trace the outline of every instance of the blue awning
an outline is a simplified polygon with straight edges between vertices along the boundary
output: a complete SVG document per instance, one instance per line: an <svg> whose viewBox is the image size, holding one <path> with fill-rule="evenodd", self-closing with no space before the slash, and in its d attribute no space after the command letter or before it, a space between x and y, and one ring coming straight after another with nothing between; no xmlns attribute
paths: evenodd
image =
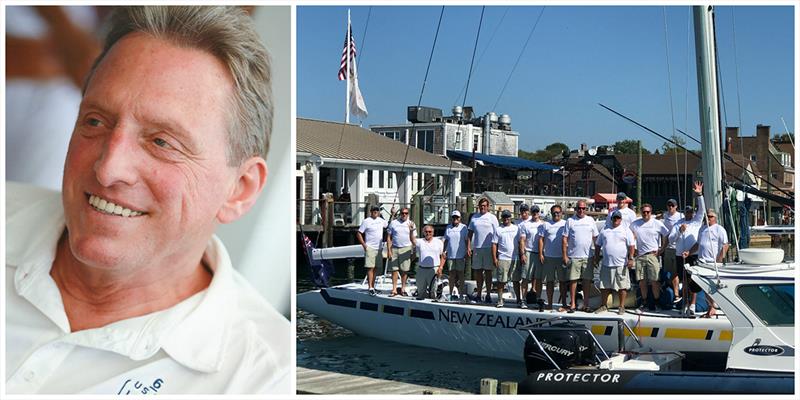
<svg viewBox="0 0 800 400"><path fill-rule="evenodd" d="M475 159L482 162L486 165L491 165L504 168L519 170L543 170L552 171L558 167L538 162L517 157L493 155L489 155L475 152ZM447 155L451 158L457 161L467 162L471 162L473 156L472 152L456 150L448 150Z"/></svg>

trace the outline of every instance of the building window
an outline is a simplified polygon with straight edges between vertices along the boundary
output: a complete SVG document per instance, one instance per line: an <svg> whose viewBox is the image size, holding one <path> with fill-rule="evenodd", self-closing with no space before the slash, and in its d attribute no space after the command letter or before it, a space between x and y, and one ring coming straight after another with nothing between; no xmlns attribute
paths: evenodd
<svg viewBox="0 0 800 400"><path fill-rule="evenodd" d="M384 178L385 172L383 171L377 171L378 173L379 180L378 187L380 188L384 188L385 176Z"/></svg>
<svg viewBox="0 0 800 400"><path fill-rule="evenodd" d="M758 161L757 160L756 154L750 154L750 160L754 162Z"/></svg>
<svg viewBox="0 0 800 400"><path fill-rule="evenodd" d="M454 149L456 149L461 150L462 144L462 133L461 131L457 131L455 132L455 136Z"/></svg>
<svg viewBox="0 0 800 400"><path fill-rule="evenodd" d="M367 186L368 188L372 188L373 186L373 171L371 170L367 170Z"/></svg>
<svg viewBox="0 0 800 400"><path fill-rule="evenodd" d="M433 147L434 141L434 130L417 130L416 133L416 140L415 147L428 152L433 153L435 148Z"/></svg>
<svg viewBox="0 0 800 400"><path fill-rule="evenodd" d="M401 132L399 131L384 131L382 132L378 132L382 135L393 140L404 142L401 137Z"/></svg>
<svg viewBox="0 0 800 400"><path fill-rule="evenodd" d="M390 188L394 188L394 172L388 172L388 187Z"/></svg>

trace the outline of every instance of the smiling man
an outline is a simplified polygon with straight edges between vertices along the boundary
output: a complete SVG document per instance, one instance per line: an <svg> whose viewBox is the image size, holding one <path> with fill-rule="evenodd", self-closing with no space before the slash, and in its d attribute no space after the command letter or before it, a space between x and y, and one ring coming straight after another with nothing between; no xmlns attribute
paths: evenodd
<svg viewBox="0 0 800 400"><path fill-rule="evenodd" d="M105 47L88 77L66 159L62 195L16 185L8 185L6 384L8 393L163 394L288 392L290 324L258 295L233 268L224 246L213 234L217 226L240 218L254 205L267 179L266 157L272 123L269 59L247 15L238 8L208 7L135 7L115 9Z"/></svg>

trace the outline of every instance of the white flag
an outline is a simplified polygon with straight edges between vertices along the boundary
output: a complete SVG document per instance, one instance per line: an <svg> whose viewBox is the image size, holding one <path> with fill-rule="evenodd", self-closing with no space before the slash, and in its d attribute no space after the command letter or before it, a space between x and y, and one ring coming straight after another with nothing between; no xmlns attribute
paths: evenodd
<svg viewBox="0 0 800 400"><path fill-rule="evenodd" d="M368 114L364 99L359 89L357 71L355 60L352 60L351 65L352 75L350 79L351 90L350 105L350 113L358 116L362 119L366 118Z"/></svg>

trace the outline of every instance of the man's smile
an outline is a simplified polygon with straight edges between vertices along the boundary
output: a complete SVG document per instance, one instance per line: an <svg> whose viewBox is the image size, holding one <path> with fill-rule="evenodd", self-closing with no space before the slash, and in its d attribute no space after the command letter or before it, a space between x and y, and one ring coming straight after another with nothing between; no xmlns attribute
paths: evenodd
<svg viewBox="0 0 800 400"><path fill-rule="evenodd" d="M95 195L89 194L88 199L90 205L95 209L104 213L124 217L136 217L147 213L144 212L132 210Z"/></svg>

